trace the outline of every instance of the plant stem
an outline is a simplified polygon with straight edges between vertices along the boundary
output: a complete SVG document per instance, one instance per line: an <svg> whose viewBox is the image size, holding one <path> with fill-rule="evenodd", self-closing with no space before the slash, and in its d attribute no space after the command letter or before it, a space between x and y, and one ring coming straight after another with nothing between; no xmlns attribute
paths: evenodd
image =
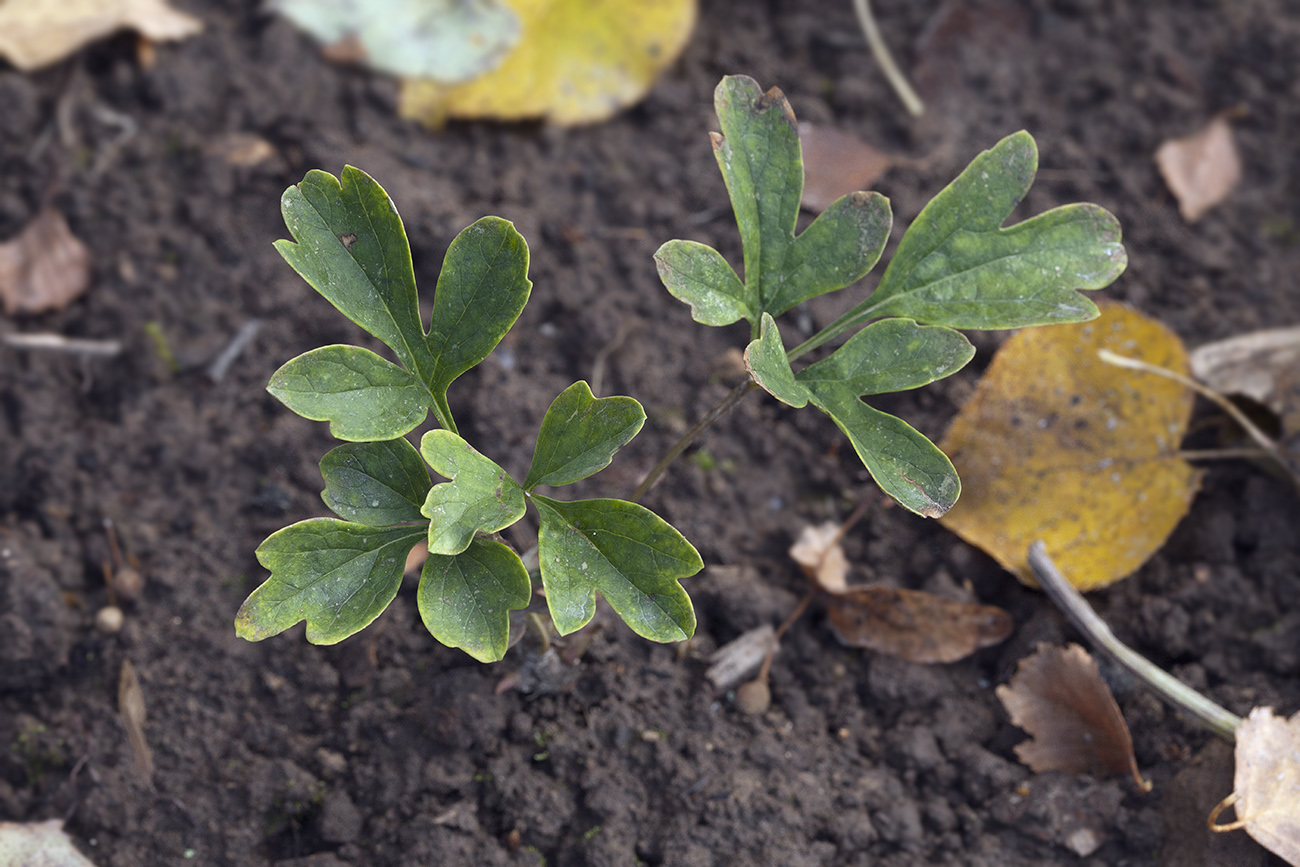
<svg viewBox="0 0 1300 867"><path fill-rule="evenodd" d="M747 394L759 386L752 379L748 379L739 385L685 433L667 454L657 464L628 498L630 502L637 503L657 482L670 465L713 424L732 408Z"/></svg>
<svg viewBox="0 0 1300 867"><path fill-rule="evenodd" d="M1036 541L1029 548L1028 561L1042 589L1094 646L1106 652L1131 672L1143 680L1164 700L1194 716L1215 733L1230 742L1235 742L1235 731L1242 720L1166 672L1119 641L1107 625L1059 570L1049 556L1042 541Z"/></svg>
<svg viewBox="0 0 1300 867"><path fill-rule="evenodd" d="M765 682L769 679L770 670L780 639L799 618L805 612L815 595L815 591L809 590L793 610L774 632L771 647L765 656L758 674L755 679Z"/></svg>
<svg viewBox="0 0 1300 867"><path fill-rule="evenodd" d="M882 37L871 10L868 0L854 0L854 8L865 37L877 63L909 113L914 117L918 117L924 113L924 105L896 64Z"/></svg>

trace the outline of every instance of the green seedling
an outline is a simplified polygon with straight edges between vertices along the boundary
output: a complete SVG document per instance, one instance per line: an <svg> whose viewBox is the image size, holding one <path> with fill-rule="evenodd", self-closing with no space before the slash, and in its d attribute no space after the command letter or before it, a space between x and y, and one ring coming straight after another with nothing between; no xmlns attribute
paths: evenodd
<svg viewBox="0 0 1300 867"><path fill-rule="evenodd" d="M418 541L427 540L429 551L416 593L420 616L433 637L482 661L498 661L509 647L509 612L527 607L533 586L522 560L499 536L532 506L540 517L538 548L540 575L555 626L563 636L592 620L598 590L636 633L656 641L684 640L694 632L695 614L679 580L697 573L703 564L697 552L677 531L645 507L617 499L563 501L542 495L537 489L571 484L602 470L645 424L643 407L629 397L595 398L586 382L576 382L557 397L543 418L529 471L521 484L459 435L446 393L454 380L486 358L518 318L530 294L527 244L508 221L485 216L453 239L438 277L429 329L423 328L408 241L399 215L385 191L362 171L348 166L339 178L314 170L282 197L282 212L294 239L275 245L292 267L343 314L391 348L397 364L361 347L336 345L315 349L289 361L273 375L267 389L297 414L329 423L333 436L346 441L321 460L325 504L339 517L304 520L272 534L256 552L272 576L249 596L236 616L237 635L256 642L305 620L308 642L333 644L368 626L397 596L407 555ZM422 435L418 451L405 437L431 414L440 426ZM449 481L432 485L428 466Z"/></svg>
<svg viewBox="0 0 1300 867"><path fill-rule="evenodd" d="M713 135L713 148L731 198L743 244L743 281L716 249L682 239L665 243L655 256L661 278L672 295L689 304L695 321L717 327L744 319L751 323L752 339L744 356L753 381L781 402L797 408L812 404L834 419L880 487L910 511L937 518L957 502L961 484L951 463L935 445L905 422L865 404L861 397L917 388L958 371L975 353L959 329L1002 329L1088 320L1099 315L1096 307L1077 291L1110 285L1127 266L1118 223L1110 213L1093 204L1068 204L1003 229L1002 225L1030 188L1037 166L1037 147L1028 132L1015 133L980 155L924 208L905 234L873 293L805 342L787 351L774 319L802 302L846 287L865 276L878 262L891 230L889 201L877 193L855 192L836 201L801 234L794 234L803 185L802 159L794 114L778 88L764 93L753 79L737 76L724 78L714 96L722 133ZM852 335L829 355L795 371L791 364L809 351L846 334Z"/></svg>

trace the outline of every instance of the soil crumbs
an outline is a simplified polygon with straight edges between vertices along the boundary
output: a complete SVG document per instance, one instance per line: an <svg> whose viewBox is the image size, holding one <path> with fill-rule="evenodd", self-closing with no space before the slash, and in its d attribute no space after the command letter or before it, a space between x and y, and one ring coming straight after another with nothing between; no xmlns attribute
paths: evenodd
<svg viewBox="0 0 1300 867"><path fill-rule="evenodd" d="M133 37L119 36L38 74L0 71L0 237L11 238L48 203L60 209L93 255L92 289L64 311L7 322L5 329L124 341L125 352L109 360L0 349L0 780L0 819L67 818L68 831L96 865L728 865L1031 865L1080 862L1097 865L1269 864L1255 844L1202 840L1204 807L1226 793L1222 748L1117 672L1108 672L1153 793L1124 781L1032 775L1012 758L1018 739L992 693L1037 642L1072 637L1049 603L935 524L887 506L828 419L751 398L705 440L706 459L680 464L647 501L698 545L709 568L687 584L700 613L698 636L680 647L650 646L610 619L575 666L546 664L526 642L495 667L438 646L421 626L409 585L375 626L334 648L306 645L300 628L257 645L235 639L231 620L241 601L264 577L251 552L270 531L321 512L317 461L332 445L324 426L299 419L263 392L270 373L291 356L324 343L363 339L274 254L280 192L312 168L363 167L392 192L405 219L427 304L443 250L457 231L486 212L512 219L532 246L533 302L499 351L451 391L465 434L526 468L530 438L553 394L602 367L605 393L632 394L648 408L648 430L585 490L625 495L680 432L729 390L727 353L746 333L698 326L658 283L650 256L662 241L682 236L714 245L738 263L739 243L708 143L712 89L723 74L743 73L784 89L801 119L842 127L889 151L930 157L879 182L902 225L977 152L1020 127L1037 136L1043 169L1020 217L1071 201L1095 201L1119 215L1132 261L1127 274L1106 293L1170 324L1190 345L1300 319L1299 8L1282 0L1225 4L881 0L876 15L929 102L926 116L909 122L866 53L849 4L706 2L689 49L643 103L608 124L578 129L459 123L436 135L396 118L393 81L326 62L310 41L251 1L177 0L207 28L141 66ZM1288 715L1300 708L1300 560L1294 491L1250 464L1211 465L1202 494L1170 543L1134 577L1091 598L1122 638L1238 714L1266 704ZM879 502L845 542L856 580L943 591L964 585L1015 615L1016 636L958 665L923 667L840 647L816 616L789 633L772 671L773 708L747 717L703 680L708 654L750 627L780 621L797 600L802 579L784 551L804 524L842 518L865 497ZM1191 227L1182 221L1151 160L1157 146L1232 108L1246 175L1229 200ZM975 334L980 356L960 377L879 403L937 438L999 340ZM115 635L95 630L95 613L108 603L106 518L147 580ZM116 706L123 661L133 663L144 696L151 770L136 758ZM207 368L238 331L255 320L262 328L220 379ZM226 156L249 133L267 140L275 155L249 167ZM811 303L792 327L826 323L838 309ZM535 690L495 689L515 671Z"/></svg>

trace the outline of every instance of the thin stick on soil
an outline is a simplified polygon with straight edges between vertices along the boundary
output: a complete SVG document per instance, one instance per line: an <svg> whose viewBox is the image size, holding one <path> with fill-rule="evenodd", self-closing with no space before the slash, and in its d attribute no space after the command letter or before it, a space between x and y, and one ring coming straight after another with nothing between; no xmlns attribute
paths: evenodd
<svg viewBox="0 0 1300 867"><path fill-rule="evenodd" d="M1161 669L1119 641L1108 626L1059 570L1049 556L1043 541L1036 541L1029 547L1028 560L1035 577L1044 591L1096 648L1101 649L1134 674L1143 680L1165 701L1195 717L1215 733L1230 742L1235 742L1235 731L1242 720Z"/></svg>
<svg viewBox="0 0 1300 867"><path fill-rule="evenodd" d="M854 0L854 8L868 44L877 63L909 113L914 117L918 117L924 113L924 104L912 88L905 75L900 71L883 39L870 7L868 0Z"/></svg>
<svg viewBox="0 0 1300 867"><path fill-rule="evenodd" d="M666 455L657 464L628 498L631 503L638 503L658 481L668 467L698 439L713 424L738 403L746 394L759 387L752 379L748 379L739 385L724 399L686 432Z"/></svg>

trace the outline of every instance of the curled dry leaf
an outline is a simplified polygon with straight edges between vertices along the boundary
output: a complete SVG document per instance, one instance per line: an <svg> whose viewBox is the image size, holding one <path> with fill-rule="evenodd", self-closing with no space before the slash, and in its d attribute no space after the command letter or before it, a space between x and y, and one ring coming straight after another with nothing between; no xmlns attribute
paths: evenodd
<svg viewBox="0 0 1300 867"><path fill-rule="evenodd" d="M149 39L157 41L179 40L198 33L202 28L202 21L171 8L164 0L17 0L0 1L0 54L21 70L28 71L59 61L89 43L123 29L134 29Z"/></svg>
<svg viewBox="0 0 1300 867"><path fill-rule="evenodd" d="M62 308L83 293L89 285L90 252L71 232L61 214L51 208L43 211L14 238L0 245L0 299L6 315L21 313L37 313Z"/></svg>
<svg viewBox="0 0 1300 867"><path fill-rule="evenodd" d="M1300 867L1300 713L1289 719L1274 716L1271 708L1255 708L1236 731L1234 791L1209 818L1211 830L1224 831L1244 827L1248 834L1266 848L1296 867ZM1234 806L1238 821L1225 825L1214 824L1219 812L1228 805Z"/></svg>
<svg viewBox="0 0 1300 867"><path fill-rule="evenodd" d="M826 598L828 618L838 638L847 645L867 648L918 663L945 663L957 661L979 649L999 643L1010 635L1013 625L1010 615L1000 608L963 602L916 590L869 586L854 588Z"/></svg>
<svg viewBox="0 0 1300 867"><path fill-rule="evenodd" d="M1239 182L1242 170L1241 162L1230 127L1225 117L1220 115L1199 131L1189 136L1164 142L1155 153L1156 163L1169 188L1179 202L1180 213L1187 222L1194 222L1211 208L1224 200Z"/></svg>
<svg viewBox="0 0 1300 867"><path fill-rule="evenodd" d="M806 527L789 550L789 556L801 566L806 576L823 590L830 593L844 593L847 589L848 562L840 541L843 535L842 525L832 522L826 522L820 525Z"/></svg>
<svg viewBox="0 0 1300 867"><path fill-rule="evenodd" d="M118 708L129 737L134 763L143 778L148 781L153 773L152 754L144 734L144 727L146 720L146 709L142 689L130 660L124 659L120 670L118 692Z"/></svg>
<svg viewBox="0 0 1300 867"><path fill-rule="evenodd" d="M779 643L774 628L769 624L764 624L742 634L716 650L709 658L710 666L705 675L718 691L724 691L735 686L758 670L767 656L776 652Z"/></svg>
<svg viewBox="0 0 1300 867"><path fill-rule="evenodd" d="M996 692L1014 724L1031 734L1031 739L1015 746L1017 757L1035 772L1058 771L1104 775L1131 772L1143 792L1151 787L1141 777L1134 757L1130 732L1108 687L1101 678L1095 660L1077 643L1061 648L1041 642L1033 655L1021 661L1009 685L998 685Z"/></svg>
<svg viewBox="0 0 1300 867"><path fill-rule="evenodd" d="M94 863L82 856L62 829L63 821L52 819L47 821L27 823L0 822L0 867L95 867Z"/></svg>
<svg viewBox="0 0 1300 867"><path fill-rule="evenodd" d="M1026 555L1030 543L1040 538L1071 583L1084 590L1106 585L1131 574L1161 546L1188 509L1199 484L1199 473L1177 454L1191 414L1193 395L1185 386L1156 375L1131 371L1101 362L1097 354L1101 348L1185 374L1188 364L1182 342L1165 326L1118 304L1104 304L1100 318L1088 323L1024 329L1005 342L940 444L963 479L962 497L940 521L967 541L985 550L1026 583L1033 582Z"/></svg>
<svg viewBox="0 0 1300 867"><path fill-rule="evenodd" d="M799 131L805 174L805 184L802 195L802 207L819 214L841 197L850 193L868 189L895 164L895 158L872 147L856 136L833 127L800 122Z"/></svg>
<svg viewBox="0 0 1300 867"><path fill-rule="evenodd" d="M1202 346L1192 352L1189 360L1193 377L1222 394L1244 395L1268 407L1280 416L1287 434L1300 433L1300 326L1257 331ZM1288 420L1295 426L1287 427Z"/></svg>

